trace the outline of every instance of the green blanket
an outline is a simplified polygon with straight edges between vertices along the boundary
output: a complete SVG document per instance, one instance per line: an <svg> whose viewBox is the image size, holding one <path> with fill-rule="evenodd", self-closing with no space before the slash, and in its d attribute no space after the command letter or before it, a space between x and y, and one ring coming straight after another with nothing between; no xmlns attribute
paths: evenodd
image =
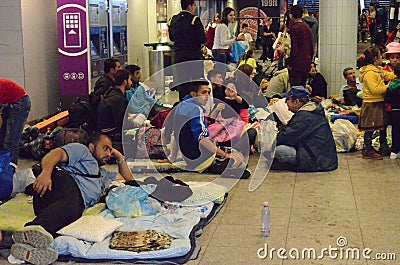
<svg viewBox="0 0 400 265"><path fill-rule="evenodd" d="M34 219L35 215L33 210L32 199L28 196L24 194L20 193L15 197L8 201L4 204L0 206L0 230L5 231L13 231L22 228L28 222ZM86 210L83 215L97 215L106 208L104 203L100 203Z"/></svg>

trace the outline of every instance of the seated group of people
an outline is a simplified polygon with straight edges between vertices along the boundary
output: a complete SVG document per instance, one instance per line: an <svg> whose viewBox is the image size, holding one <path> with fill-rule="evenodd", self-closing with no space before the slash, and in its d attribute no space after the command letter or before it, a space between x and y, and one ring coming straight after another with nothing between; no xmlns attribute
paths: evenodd
<svg viewBox="0 0 400 265"><path fill-rule="evenodd" d="M140 82L141 76L141 68L136 65L127 65L122 69L120 63L117 59L111 58L104 61L104 75L97 80L94 89L93 96L91 100L91 104L96 111L97 121L97 126L100 131L106 134L116 141L121 142L121 134L123 127L123 123L126 111L130 114L136 116L140 114L142 118L136 121L143 123L146 119L150 119L156 115L160 111L170 108L170 106L166 105L155 99L151 92L147 90Z"/></svg>
<svg viewBox="0 0 400 265"><path fill-rule="evenodd" d="M148 106L131 106L126 94L133 86L139 88L140 68L136 66L129 66L124 69L117 69L119 63L114 61L112 69L112 78L104 76L112 84L103 92L108 106L103 106L104 99L98 105L99 123L102 132L92 134L87 145L72 143L50 151L41 162L41 171L37 173L35 181L25 189L33 194L33 205L36 217L22 229L14 232L12 241L9 233L2 232L0 238L0 246L11 245L11 252L16 258L35 263L38 257L43 264L49 264L57 260L57 253L49 247L58 230L80 218L84 210L94 205L104 193L111 181L115 179L135 180L122 153L113 147L109 132L121 131L126 109L138 107L144 108L140 113L150 114L152 106L158 101L149 98L143 91L136 90L134 94L140 95L146 101L150 102ZM219 174L223 177L250 178L250 173L247 169L247 158L255 141L256 132L253 128L247 130L246 126L251 120L249 113L251 108L264 108L269 103L250 79L254 76L253 67L243 63L233 77L223 81L221 72L213 70L208 74L208 79L196 80L189 84L189 93L170 113L164 122L165 132L164 136L173 136L174 140L170 161L175 162L177 150L181 151L189 170ZM288 107L294 114L288 123L279 127L276 149L272 168L299 171L323 171L334 170L338 165L336 150L328 122L320 105L309 101L310 92L302 86L294 86L283 96ZM111 172L101 167L111 159L115 158L119 173ZM104 111L107 107L112 108L111 112Z"/></svg>

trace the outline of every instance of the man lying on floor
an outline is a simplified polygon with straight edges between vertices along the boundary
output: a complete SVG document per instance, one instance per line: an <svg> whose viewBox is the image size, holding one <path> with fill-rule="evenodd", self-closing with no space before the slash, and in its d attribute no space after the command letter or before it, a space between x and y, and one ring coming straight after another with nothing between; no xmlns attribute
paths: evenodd
<svg viewBox="0 0 400 265"><path fill-rule="evenodd" d="M304 172L331 171L338 167L338 161L336 148L330 127L322 106L309 100L309 91L302 86L294 86L282 97L286 98L286 104L291 112L295 113L286 125L280 126L277 141L274 159L271 169L276 170L283 169Z"/></svg>
<svg viewBox="0 0 400 265"><path fill-rule="evenodd" d="M88 146L77 143L72 143L51 151L42 159L41 168L34 183L27 187L27 192L30 188L33 195L33 206L36 217L33 221L26 223L24 228L14 232L12 238L14 242L9 239L10 235L2 232L3 242L0 242L0 247L10 243L14 243L11 247L11 253L15 258L35 264L49 264L55 261L58 256L57 252L49 247L53 240L57 235L57 231L80 218L84 210L94 205L105 192L110 183L117 177L121 177L126 180L133 180L133 176L122 154L112 147L112 141L104 134L95 133L90 136ZM118 165L118 173L101 168L111 157L115 157Z"/></svg>

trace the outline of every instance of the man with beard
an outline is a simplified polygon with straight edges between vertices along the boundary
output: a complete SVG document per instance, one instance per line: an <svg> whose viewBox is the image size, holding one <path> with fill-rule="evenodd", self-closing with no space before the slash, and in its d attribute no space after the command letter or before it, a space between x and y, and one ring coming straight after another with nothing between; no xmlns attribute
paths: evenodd
<svg viewBox="0 0 400 265"><path fill-rule="evenodd" d="M57 260L57 252L49 247L58 230L66 226L80 218L84 210L96 204L101 196L105 194L107 187L117 177L127 180L133 180L133 176L127 165L124 157L120 152L113 148L110 138L104 134L94 133L90 137L88 146L78 143L71 143L51 151L42 159L41 166L42 170L38 174L34 183L26 188L32 190L34 211L36 215L35 219L25 224L25 227L13 233L14 244L11 248L11 254L15 257L36 264L49 264ZM118 173L109 171L101 167L113 157L117 160Z"/></svg>

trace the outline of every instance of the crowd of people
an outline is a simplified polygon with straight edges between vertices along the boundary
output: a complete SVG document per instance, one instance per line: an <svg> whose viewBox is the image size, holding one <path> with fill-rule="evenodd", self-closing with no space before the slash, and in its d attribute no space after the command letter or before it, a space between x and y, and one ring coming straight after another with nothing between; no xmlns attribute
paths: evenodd
<svg viewBox="0 0 400 265"><path fill-rule="evenodd" d="M261 34L263 51L260 61L279 61L280 66L270 79L265 81L262 90L252 79L260 72L251 45L253 40L247 31L248 25L243 23L238 37L231 33L228 26L235 21L235 10L228 7L214 17L214 21L204 30L199 18L195 16L196 0L181 0L182 11L168 22L170 37L174 44L174 82L179 94L179 99L174 108L157 100L141 81L141 68L137 65L122 66L117 59L109 58L104 63L104 75L97 80L89 102L95 109L97 120L97 131L92 134L87 145L72 143L52 150L41 160L41 169L26 190L33 195L33 205L36 216L24 229L14 232L13 242L5 232L0 233L0 244L12 244L11 253L17 258L31 262L35 260L26 253L37 253L48 256L47 264L56 260L58 256L49 246L59 229L77 220L85 209L95 204L113 179L134 180L121 147L115 144L123 141L123 130L128 128L148 126L145 121L166 110L170 111L162 124L163 140L172 145L165 162L173 163L177 161L179 151L187 165L187 170L203 173L207 172L240 179L250 178L251 174L247 169L248 157L256 151L257 130L252 126L256 120L255 115L259 108L265 108L276 99L284 101L285 111L290 113L288 121L277 118L278 128L275 154L271 158L269 152L261 154L272 159L272 169L306 172L335 170L338 166L337 151L328 120L320 101L329 97L327 83L314 61L318 53L318 21L299 5L292 6L288 13L288 21L283 21L278 37L271 27L272 18L266 18ZM398 117L400 108L400 82L397 78L400 73L400 46L395 37L393 42L388 44L384 56L391 62L382 69L382 51L377 47L371 47L365 50L358 60L360 71L359 81L352 66L345 68L342 73L346 83L341 89L337 101L343 105L361 107L359 128L364 131L364 146L361 157L368 159L382 159L384 155L394 159L400 158L400 125ZM3 149L10 151L15 166L18 160L18 143L30 109L29 97L23 88L9 80L0 79L0 101L1 105L0 127L6 130L2 143ZM230 47L239 42L244 42L244 50L236 69L228 69ZM215 66L205 77L201 48L206 43L211 48ZM372 147L373 131L380 131L380 149L378 154ZM391 150L387 142L386 128L388 123L388 115L392 125L393 144ZM118 167L118 173L108 171L101 167L114 158ZM192 65L188 71L187 62Z"/></svg>

